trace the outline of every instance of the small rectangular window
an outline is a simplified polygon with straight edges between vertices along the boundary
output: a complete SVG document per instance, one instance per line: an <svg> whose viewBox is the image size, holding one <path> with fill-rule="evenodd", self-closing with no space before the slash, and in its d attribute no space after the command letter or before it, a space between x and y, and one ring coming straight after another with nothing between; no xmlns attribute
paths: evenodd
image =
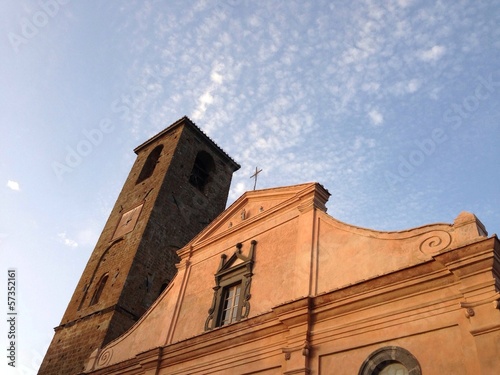
<svg viewBox="0 0 500 375"><path fill-rule="evenodd" d="M220 326L226 325L239 320L240 318L240 304L241 284L236 284L225 288L223 293L222 306L220 317Z"/></svg>

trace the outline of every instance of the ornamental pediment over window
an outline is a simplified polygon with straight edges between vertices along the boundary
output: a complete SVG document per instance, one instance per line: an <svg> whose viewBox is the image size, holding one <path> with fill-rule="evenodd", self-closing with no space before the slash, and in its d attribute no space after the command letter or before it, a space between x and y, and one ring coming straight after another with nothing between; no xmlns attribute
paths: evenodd
<svg viewBox="0 0 500 375"><path fill-rule="evenodd" d="M228 258L225 254L221 254L221 260L215 276L214 294L211 307L208 311L208 316L205 323L205 330L210 330L216 327L222 326L236 322L247 317L250 311L250 303L249 301L251 297L250 290L253 273L254 255L256 241L252 240L250 244L250 248L247 255L243 254L242 250L243 244L237 243L235 252Z"/></svg>

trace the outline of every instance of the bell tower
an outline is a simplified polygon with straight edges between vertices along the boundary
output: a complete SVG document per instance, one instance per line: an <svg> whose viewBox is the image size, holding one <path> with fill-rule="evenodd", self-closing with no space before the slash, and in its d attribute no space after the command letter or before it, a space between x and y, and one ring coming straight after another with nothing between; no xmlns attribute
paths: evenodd
<svg viewBox="0 0 500 375"><path fill-rule="evenodd" d="M176 251L182 247L224 210L233 173L241 167L234 161L192 122L186 116L179 120L135 149L137 158L122 189L79 281L60 324L55 329L55 333L39 371L43 375L61 374L68 375L81 373L91 353L122 334L136 322L163 290L176 273L177 256Z"/></svg>

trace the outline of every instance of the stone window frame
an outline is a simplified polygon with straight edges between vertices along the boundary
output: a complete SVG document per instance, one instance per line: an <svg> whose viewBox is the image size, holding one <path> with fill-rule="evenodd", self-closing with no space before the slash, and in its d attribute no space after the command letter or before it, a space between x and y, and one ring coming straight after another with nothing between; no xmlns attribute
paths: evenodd
<svg viewBox="0 0 500 375"><path fill-rule="evenodd" d="M109 273L105 273L100 278L96 288L89 305L90 306L94 305L98 303L109 277Z"/></svg>
<svg viewBox="0 0 500 375"><path fill-rule="evenodd" d="M242 283L240 279L238 282L228 285L222 288L222 292L221 297L218 317L217 322L217 326L222 326L230 324L237 321L241 320L243 307L242 294ZM227 301L229 308L225 305ZM227 311L227 316L225 315L225 311ZM230 292L233 292L232 296L231 296Z"/></svg>
<svg viewBox="0 0 500 375"><path fill-rule="evenodd" d="M198 189L199 191L204 192L206 186L210 180L213 173L215 173L215 163L213 158L208 152L204 151L199 151L196 156L191 173L189 179L189 183Z"/></svg>
<svg viewBox="0 0 500 375"><path fill-rule="evenodd" d="M394 363L399 363L406 367L409 375L422 375L421 367L417 359L406 349L396 346L388 346L379 349L371 353L363 363L357 375L377 375L387 365Z"/></svg>
<svg viewBox="0 0 500 375"><path fill-rule="evenodd" d="M160 157L164 147L161 143L153 149L148 156L145 162L137 179L136 184L140 183L151 177L155 169Z"/></svg>
<svg viewBox="0 0 500 375"><path fill-rule="evenodd" d="M250 310L250 303L249 301L251 297L250 290L253 273L254 255L254 249L257 242L252 239L249 255L245 257L242 253L242 243L236 244L236 251L228 260L226 255L222 253L220 263L215 278L215 283L212 304L208 312L208 316L205 323L205 331L207 331L222 326L222 315L223 303L225 294L230 287L240 284L241 288L236 319L228 324L232 324L248 317Z"/></svg>

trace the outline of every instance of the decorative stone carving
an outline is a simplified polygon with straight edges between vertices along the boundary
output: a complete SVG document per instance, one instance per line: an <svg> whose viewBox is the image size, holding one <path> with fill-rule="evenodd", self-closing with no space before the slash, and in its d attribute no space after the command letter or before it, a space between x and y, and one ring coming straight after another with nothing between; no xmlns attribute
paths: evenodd
<svg viewBox="0 0 500 375"><path fill-rule="evenodd" d="M216 285L213 287L214 293L211 306L208 311L208 315L204 327L205 331L210 330L219 325L218 316L221 309L221 301L224 287L241 281L242 290L241 301L241 312L238 320L248 317L250 310L250 301L251 296L250 291L253 273L252 273L254 261L254 251L257 241L252 240L248 256L242 255L242 243L236 244L236 251L228 260L225 254L221 254L221 260L215 278ZM235 264L238 259L243 262Z"/></svg>
<svg viewBox="0 0 500 375"><path fill-rule="evenodd" d="M495 309L500 309L500 298L499 300L500 292L492 292L487 297L480 300L465 302L460 302L461 307L466 309L465 316L468 318L475 316L474 308L488 303L492 303Z"/></svg>
<svg viewBox="0 0 500 375"><path fill-rule="evenodd" d="M113 352L113 350L114 349L110 348L101 353L98 360L97 365L98 367L102 367L107 365L111 359Z"/></svg>
<svg viewBox="0 0 500 375"><path fill-rule="evenodd" d="M310 351L310 347L309 343L306 339L303 344L300 346L293 347L289 348L283 348L282 351L283 352L285 356L285 360L290 360L292 352L299 352L299 350L303 357L309 357Z"/></svg>
<svg viewBox="0 0 500 375"><path fill-rule="evenodd" d="M419 248L422 253L429 255L435 254L443 250L450 245L451 241L451 237L449 233L444 231L431 231L433 232L425 233L422 237L423 239L420 244Z"/></svg>
<svg viewBox="0 0 500 375"><path fill-rule="evenodd" d="M466 318L469 318L474 316L475 314L474 308L470 307L465 310L465 314Z"/></svg>

